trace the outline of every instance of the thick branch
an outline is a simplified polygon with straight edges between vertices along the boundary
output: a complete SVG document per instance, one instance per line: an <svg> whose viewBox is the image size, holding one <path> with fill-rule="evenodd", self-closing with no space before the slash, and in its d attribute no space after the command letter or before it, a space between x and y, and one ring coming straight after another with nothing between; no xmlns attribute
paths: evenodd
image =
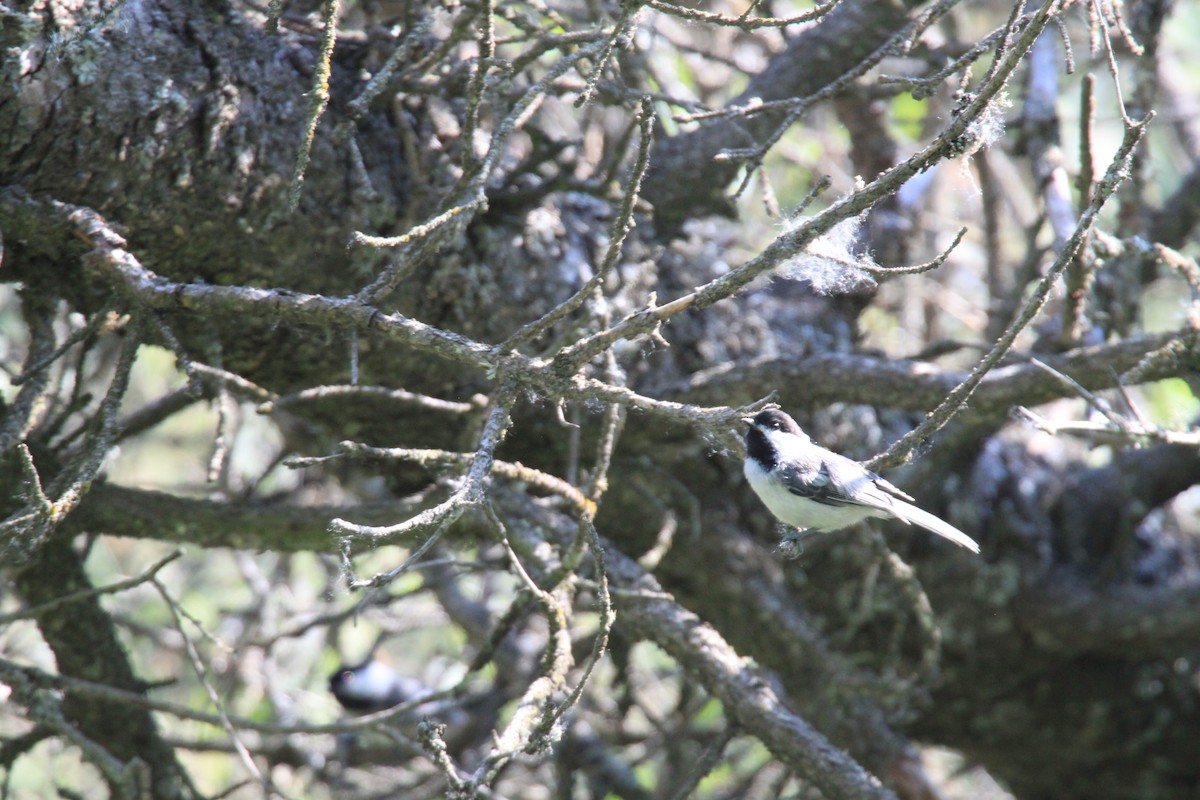
<svg viewBox="0 0 1200 800"><path fill-rule="evenodd" d="M196 315L215 325L227 322L233 327L252 320L297 328L369 334L455 363L484 370L504 369L516 382L552 398L600 400L702 424L732 424L740 412L725 408L697 408L641 396L627 389L575 373L556 370L541 360L492 346L399 313L386 314L356 298L313 295L288 290L173 282L146 269L126 247L126 241L95 211L61 203L36 201L17 191L0 192L0 223L15 222L14 233L33 236L38 227L70 225L57 235L67 239L81 238L93 247L82 256L90 275L137 307L174 315ZM709 291L708 303L719 300Z"/></svg>
<svg viewBox="0 0 1200 800"><path fill-rule="evenodd" d="M233 504L181 497L162 492L134 489L111 484L97 484L66 523L68 530L92 534L152 539L210 547L228 547L255 551L268 550L279 552L337 552L337 539L328 529L330 519L348 516L365 524L390 524L408 518L421 507L418 503L402 500L346 506L316 506Z"/></svg>
<svg viewBox="0 0 1200 800"><path fill-rule="evenodd" d="M729 715L761 739L777 758L819 787L827 798L891 798L893 793L800 717L788 709L772 687L770 678L749 665L718 632L693 613L663 596L661 586L632 560L610 547L607 552L610 579L625 590L616 596L619 621L633 628L639 636L655 642L687 669L711 693L721 701Z"/></svg>
<svg viewBox="0 0 1200 800"><path fill-rule="evenodd" d="M749 399L775 392L789 404L816 407L839 402L928 410L946 397L947 393L966 378L966 373L944 369L928 362L889 359L860 354L824 353L809 356L759 359L743 364L725 364L699 373L662 393L669 398L695 403ZM1080 348L1058 355L1039 355L1039 359L1093 391L1116 386L1118 376L1138 365L1145 357L1176 341L1184 344L1188 357L1179 362L1157 364L1152 370L1139 376L1143 380L1155 380L1182 375L1198 367L1190 330L1177 333L1146 334L1111 343ZM1006 415L1017 404L1034 405L1073 395L1073 390L1030 363L1016 363L994 369L984 377L963 414L994 417Z"/></svg>
<svg viewBox="0 0 1200 800"><path fill-rule="evenodd" d="M1079 572L1097 568L1106 574L1123 573L1135 552L1131 539L1135 530L1148 514L1200 481L1200 450L1193 445L1163 444L1151 448L1121 451L1107 466L1077 472L1071 476L1063 492L1058 512L1060 530L1056 531L1056 542Z"/></svg>
<svg viewBox="0 0 1200 800"><path fill-rule="evenodd" d="M1019 626L1041 647L1047 650L1075 655L1096 653L1140 661L1160 655L1173 656L1194 646L1200 637L1200 584L1192 583L1182 587L1140 587L1127 585L1100 589L1081 583L1074 571L1056 570L1033 586L1026 588L1018 598L1015 607Z"/></svg>

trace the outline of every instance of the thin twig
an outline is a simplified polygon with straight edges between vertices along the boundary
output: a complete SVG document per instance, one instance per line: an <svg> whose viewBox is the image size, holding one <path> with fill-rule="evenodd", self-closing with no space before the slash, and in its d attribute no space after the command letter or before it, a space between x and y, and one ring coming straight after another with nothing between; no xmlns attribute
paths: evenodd
<svg viewBox="0 0 1200 800"><path fill-rule="evenodd" d="M304 467L323 463L331 458L348 457L410 461L427 465L448 466L471 466L475 464L478 454L429 449L387 448L374 447L355 442L346 441L339 444L337 453L331 456L307 457L292 457L285 462L288 467ZM499 476L530 485L559 496L570 504L578 514L591 518L596 512L596 505L577 488L562 479L519 463L493 460L489 471Z"/></svg>
<svg viewBox="0 0 1200 800"><path fill-rule="evenodd" d="M334 400L355 399L374 399L411 405L421 409L460 414L466 414L483 409L483 402L457 402L384 386L344 385L326 385L313 387L292 394L280 396L259 406L258 413L269 414L298 405ZM480 396L479 401L486 400Z"/></svg>
<svg viewBox="0 0 1200 800"><path fill-rule="evenodd" d="M87 492L100 469L114 440L117 429L117 412L128 388L131 373L141 341L141 332L136 325L124 338L109 388L96 413L90 440L76 463L54 482L49 492L56 496L48 522L55 525L72 512Z"/></svg>
<svg viewBox="0 0 1200 800"><path fill-rule="evenodd" d="M572 296L538 319L522 327L501 345L501 350L510 351L536 338L543 332L576 310L597 291L603 287L618 259L625 239L634 226L633 211L649 161L654 115L650 101L644 98L639 108L637 119L640 130L640 139L636 160L622 197L621 205L609 231L609 244L602 262L591 279Z"/></svg>
<svg viewBox="0 0 1200 800"><path fill-rule="evenodd" d="M437 542L448 528L469 508L481 505L487 500L486 482L495 465L494 452L506 433L510 420L510 408L515 396L515 385L510 379L503 379L501 386L493 398L492 405L477 448L470 458L470 468L461 487L444 502L401 523L389 526L365 526L338 519L331 520L329 527L332 533L342 535L344 559L349 562L348 538L367 538L380 545L433 525L438 526L413 554L399 567L365 581L350 578L351 589L376 588L386 584L405 572Z"/></svg>
<svg viewBox="0 0 1200 800"><path fill-rule="evenodd" d="M719 735L707 746L679 784L673 788L670 800L687 800L703 779L716 768L721 761L725 751L729 744L739 732L738 726L734 723L729 723Z"/></svg>
<svg viewBox="0 0 1200 800"><path fill-rule="evenodd" d="M1025 303L1020 313L966 379L952 390L943 402L916 428L901 438L886 451L866 463L870 468L877 469L903 462L913 452L946 424L965 404L979 383L1010 349L1017 338L1046 302L1055 283L1073 259L1092 227L1101 209L1125 178L1133 152L1153 116L1152 111L1145 119L1126 128L1124 138L1097 189L1092 202L1084 212L1064 247Z"/></svg>
<svg viewBox="0 0 1200 800"><path fill-rule="evenodd" d="M575 108L582 108L591 100L595 93L597 84L607 67L618 44L626 34L628 28L634 24L635 18L640 8L636 3L622 3L620 13L611 32L604 41L604 46L590 73L585 79L585 85L574 102Z"/></svg>
<svg viewBox="0 0 1200 800"><path fill-rule="evenodd" d="M391 293L405 277L434 253L441 243L456 232L464 229L476 213L487 207L485 188L493 168L504 151L504 145L516 130L520 129L554 82L583 59L594 57L604 42L595 42L558 60L541 80L526 88L505 117L496 125L486 154L475 169L465 173L460 184L450 196L457 198L450 207L400 237L380 239L356 233L353 242L401 248L394 259L376 279L356 295L355 300L363 304L374 303ZM410 253L411 246L418 248Z"/></svg>
<svg viewBox="0 0 1200 800"><path fill-rule="evenodd" d="M1006 24L985 37L959 57L935 73L921 77L900 76L884 74L880 76L879 81L882 85L894 84L910 88L911 95L916 99L924 99L932 96L937 90L938 86L950 76L968 67L979 59L1002 40L1010 36L1010 27ZM1017 30L1027 24L1031 18L1030 14L1018 18L1016 25Z"/></svg>
<svg viewBox="0 0 1200 800"><path fill-rule="evenodd" d="M439 17L436 9L432 9L418 17L397 45L395 49L381 68L374 73L357 97L347 103L352 117L358 118L364 115L372 102L386 87L396 69L407 62L412 48L420 44Z"/></svg>
<svg viewBox="0 0 1200 800"><path fill-rule="evenodd" d="M731 17L699 9L682 6L662 0L649 0L645 5L659 12L696 22L728 27L735 27L747 32L767 28L783 28L793 25L819 20L835 8L841 0L829 0L815 5L813 9L788 18L762 17L749 17L744 14L737 17ZM752 6L747 8L747 12L752 11Z"/></svg>
<svg viewBox="0 0 1200 800"><path fill-rule="evenodd" d="M1100 7L1100 0L1090 0L1096 9L1095 19L1099 27L1100 32L1099 36L1113 80L1113 87L1117 106L1123 122L1127 127L1135 124L1128 115L1124 101L1119 69L1110 38L1107 20ZM1132 37L1128 37L1128 41L1132 41Z"/></svg>
<svg viewBox="0 0 1200 800"><path fill-rule="evenodd" d="M191 637L185 631L181 614L182 610L164 585L154 576L149 580L163 599L170 613L176 630L182 638L189 661L214 708L243 765L264 791L269 794L274 788L270 780L259 769L227 712L223 701L209 678L207 668ZM189 617L192 623L200 627L194 618Z"/></svg>
<svg viewBox="0 0 1200 800"><path fill-rule="evenodd" d="M329 84L332 68L332 56L336 42L337 22L341 0L323 0L322 34L309 97L306 125L301 145L296 156L293 175L288 194L288 211L293 212L298 208L301 192L310 158L318 124L329 102Z"/></svg>
<svg viewBox="0 0 1200 800"><path fill-rule="evenodd" d="M918 274L934 270L942 266L961 242L969 229L962 227L954 239L946 249L931 261L916 265L889 267L880 266L876 264L858 261L846 265L867 272L880 275L897 274ZM828 260L835 260L824 254L820 258Z"/></svg>
<svg viewBox="0 0 1200 800"><path fill-rule="evenodd" d="M57 349L54 327L54 309L45 308L34 298L27 298L22 308L30 338L22 375L26 377L15 398L7 405L0 429L0 453L8 452L10 448L26 438L38 421L47 411L49 404L41 402L52 379L48 370L38 369L36 365L48 362Z"/></svg>
<svg viewBox="0 0 1200 800"><path fill-rule="evenodd" d="M35 363L26 363L19 374L9 379L12 385L21 385L34 375L43 370L60 358L72 347L90 336L95 335L104 326L109 323L109 309L104 308L93 314L84 326L74 331L51 353L38 359Z"/></svg>
<svg viewBox="0 0 1200 800"><path fill-rule="evenodd" d="M474 148L475 132L479 125L480 108L483 104L489 70L495 53L494 0L481 0L481 7L479 13L481 20L478 42L478 58L469 64L472 74L466 90L466 104L461 139L463 145L461 149L462 168L466 174L474 174L476 163Z"/></svg>
<svg viewBox="0 0 1200 800"><path fill-rule="evenodd" d="M664 305L655 305L630 314L615 325L562 349L554 358L553 369L560 374L570 374L617 341L634 337L657 329L662 322L685 310L700 310L735 294L756 277L778 266L839 223L865 211L880 199L894 192L910 178L954 151L953 146L1005 87L1008 79L1045 25L1058 0L1046 0L1019 38L998 61L992 73L958 115L930 144L904 162L885 171L859 191L837 202L780 236L757 256L739 267Z"/></svg>
<svg viewBox="0 0 1200 800"><path fill-rule="evenodd" d="M37 605L0 615L0 625L6 625L17 620L35 618L52 610L58 606L101 595L118 593L130 589L154 579L163 568L182 556L182 551L176 550L154 564L138 576L102 586L74 592Z"/></svg>
<svg viewBox="0 0 1200 800"><path fill-rule="evenodd" d="M1093 275L1091 261L1088 257L1089 248L1081 248L1080 252L1068 267L1065 278L1065 299L1062 324L1062 338L1069 346L1081 340L1085 321L1084 312L1088 291ZM1090 72L1083 76L1081 87L1080 113L1079 173L1075 181L1082 207L1090 204L1093 190L1094 169L1095 76Z"/></svg>

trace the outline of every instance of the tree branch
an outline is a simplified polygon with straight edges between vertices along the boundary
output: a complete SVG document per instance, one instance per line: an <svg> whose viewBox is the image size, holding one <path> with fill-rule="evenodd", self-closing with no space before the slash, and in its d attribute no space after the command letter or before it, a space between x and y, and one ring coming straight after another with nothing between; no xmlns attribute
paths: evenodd
<svg viewBox="0 0 1200 800"><path fill-rule="evenodd" d="M607 548L609 573L614 585L624 590L615 594L618 618L640 636L658 644L723 704L727 713L761 740L779 759L820 788L824 795L832 799L894 798L880 782L785 705L772 686L771 679L748 664L715 629L672 600L664 598L660 584L615 548Z"/></svg>
<svg viewBox="0 0 1200 800"><path fill-rule="evenodd" d="M966 373L945 369L929 362L882 358L864 354L822 353L803 356L759 359L741 363L729 363L698 372L661 392L663 396L693 403L759 397L775 392L791 406L817 408L836 402L926 411L934 406L967 377ZM1060 354L1040 354L1038 358L1092 391L1118 386L1119 376L1137 366L1144 358L1178 342L1183 358L1169 362L1159 362L1138 377L1146 382L1185 374L1198 368L1200 353L1195 350L1195 333L1187 329L1176 332L1138 335L1110 343L1079 348ZM1006 416L1014 405L1025 403L1034 405L1074 395L1074 391L1033 365L1025 361L995 368L984 377L961 416L974 419Z"/></svg>

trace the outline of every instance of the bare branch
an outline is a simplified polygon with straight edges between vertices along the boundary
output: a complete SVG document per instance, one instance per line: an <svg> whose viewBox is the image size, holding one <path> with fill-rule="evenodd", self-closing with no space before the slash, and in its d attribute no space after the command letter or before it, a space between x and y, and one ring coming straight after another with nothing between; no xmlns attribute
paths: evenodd
<svg viewBox="0 0 1200 800"><path fill-rule="evenodd" d="M841 799L892 798L892 793L800 717L790 711L771 687L771 681L752 667L730 647L720 634L691 612L669 600L653 598L661 590L657 582L619 552L609 552L609 573L617 585L634 593L618 593L614 597L620 618L641 636L655 642L684 666L694 678L723 703L728 714L748 731L759 737L778 759L820 788L827 797Z"/></svg>
<svg viewBox="0 0 1200 800"><path fill-rule="evenodd" d="M892 445L886 452L875 457L868 463L873 469L902 462L918 447L948 422L962 407L988 372L995 367L1012 346L1018 335L1039 311L1049 296L1052 287L1074 258L1091 228L1104 203L1114 194L1127 172L1132 154L1153 115L1126 128L1124 138L1097 189L1092 202L1083 214L1063 249L1027 301L1018 316L963 383L956 387L922 424Z"/></svg>

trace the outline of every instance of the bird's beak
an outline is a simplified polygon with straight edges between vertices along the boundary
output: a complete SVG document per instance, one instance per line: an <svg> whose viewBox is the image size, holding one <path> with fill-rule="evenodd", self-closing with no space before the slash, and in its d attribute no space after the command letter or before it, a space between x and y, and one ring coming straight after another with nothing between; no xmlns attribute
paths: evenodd
<svg viewBox="0 0 1200 800"><path fill-rule="evenodd" d="M741 417L741 421L745 424L749 426L753 426L754 422L754 417L748 416L744 416L746 417Z"/></svg>

